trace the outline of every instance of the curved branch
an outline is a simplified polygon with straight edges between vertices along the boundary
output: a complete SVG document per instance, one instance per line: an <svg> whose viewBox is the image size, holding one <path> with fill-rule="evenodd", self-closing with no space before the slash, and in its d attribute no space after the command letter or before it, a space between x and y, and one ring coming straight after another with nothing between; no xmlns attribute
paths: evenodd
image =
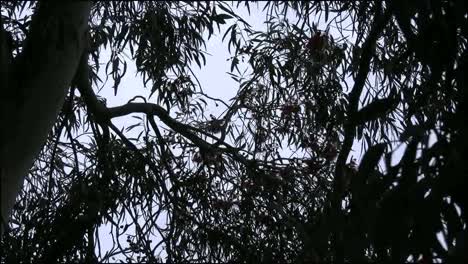
<svg viewBox="0 0 468 264"><path fill-rule="evenodd" d="M121 106L107 108L109 118L112 118L127 115L133 113L143 113L149 115L155 115L162 121L172 129L185 137L189 139L194 143L203 148L208 148L209 144L204 140L199 137L191 131L198 130L193 127L179 122L172 118L166 110L162 107L158 105L150 103L128 103Z"/></svg>

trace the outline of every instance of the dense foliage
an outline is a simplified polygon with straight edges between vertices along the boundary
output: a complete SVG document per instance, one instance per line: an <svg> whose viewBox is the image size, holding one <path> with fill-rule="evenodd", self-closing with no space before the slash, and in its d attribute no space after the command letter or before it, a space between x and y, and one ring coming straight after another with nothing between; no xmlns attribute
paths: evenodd
<svg viewBox="0 0 468 264"><path fill-rule="evenodd" d="M2 263L79 260L113 262L115 257L124 261L165 261L172 262L215 261L298 263L385 261L402 262L410 260L458 262L466 258L467 220L467 170L466 90L468 21L465 1L446 0L442 1L282 2L259 3L267 22L267 31L256 31L234 11L237 6L254 10L250 2L159 2L95 2L89 22L88 66L80 67L79 75L88 77L92 88L73 84L59 117L18 198L8 230L2 239ZM224 24L220 33L231 54L231 75L240 84L237 94L230 102L222 102L205 94L191 68L204 65L207 54L205 43ZM9 34L13 56L18 56L27 41L30 22L40 4L36 2L1 2L3 33ZM93 94L102 84L102 72L113 81L116 95L124 88L120 83L131 60L135 63L143 85L151 90L151 98L136 98L124 106L106 107L104 99ZM136 122L122 131L112 123L112 119L130 114ZM221 116L208 116L205 109L210 101L226 108ZM111 249L100 251L104 240L113 245ZM349 154L361 146L363 155ZM109 57L101 56L104 49L111 52ZM104 227L110 234L97 232Z"/></svg>

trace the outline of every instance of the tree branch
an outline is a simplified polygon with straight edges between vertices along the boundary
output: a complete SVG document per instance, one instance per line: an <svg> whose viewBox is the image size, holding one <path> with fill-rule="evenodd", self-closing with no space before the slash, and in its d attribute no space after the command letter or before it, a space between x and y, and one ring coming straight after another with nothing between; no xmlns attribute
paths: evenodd
<svg viewBox="0 0 468 264"><path fill-rule="evenodd" d="M391 17L390 9L387 8L383 16L375 15L375 20L367 38L362 47L362 54L360 60L359 68L354 85L349 95L348 117L344 125L344 140L336 162L333 183L333 191L331 201L332 219L334 219L335 225L335 229L333 247L335 248L338 262L342 262L344 260L339 256L342 256L343 247L341 233L340 229L342 228L341 217L341 201L344 190L344 168L355 137L355 117L358 111L360 97L365 84L370 67L371 59L374 53L376 41Z"/></svg>
<svg viewBox="0 0 468 264"><path fill-rule="evenodd" d="M86 59L82 59L81 64L82 71L76 78L78 88L83 97L85 103L96 120L101 126L108 126L132 149L136 150L141 155L133 144L112 124L111 119L135 113L143 113L152 116L156 116L174 131L188 139L200 148L206 151L210 151L217 150L231 155L231 157L247 167L250 167L256 162L248 159L239 153L239 149L228 144L221 139L206 132L200 129L180 122L171 117L167 111L162 107L156 104L150 103L132 103L130 102L120 106L108 108L98 100L91 86L91 82L84 76L88 76L87 71L89 71L89 66ZM195 132L201 133L216 140L214 144L209 143L198 136ZM264 176L270 180L274 181L277 179L267 173ZM153 164L147 164L152 168Z"/></svg>
<svg viewBox="0 0 468 264"><path fill-rule="evenodd" d="M378 38L390 17L390 12L388 8L383 17L377 17L373 27L363 45L363 50L360 61L358 73L356 77L354 85L350 93L349 98L348 117L344 129L344 134L345 136L341 150L337 160L337 164L335 174L335 181L345 163L351 149L355 134L355 124L354 120L358 111L359 99L365 84L370 67L371 58L375 48L375 44Z"/></svg>

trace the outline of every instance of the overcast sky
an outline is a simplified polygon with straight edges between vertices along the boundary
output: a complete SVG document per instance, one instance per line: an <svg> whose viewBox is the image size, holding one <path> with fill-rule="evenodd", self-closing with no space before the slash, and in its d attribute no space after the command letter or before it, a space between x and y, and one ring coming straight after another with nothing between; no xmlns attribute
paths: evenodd
<svg viewBox="0 0 468 264"><path fill-rule="evenodd" d="M206 57L206 65L200 69L198 66L194 65L192 69L200 82L203 91L212 97L221 99L229 104L229 99L234 97L240 85L236 82L226 73L230 71L230 61L227 61L230 57L227 47L227 43L221 40L224 32L231 23L229 22L221 27L221 32L213 35L210 40L206 40L206 51L211 55ZM125 104L130 99L137 95L142 95L148 99L151 87L144 88L141 76L135 76L136 70L135 61L128 59L128 70L126 75L122 81L116 97L112 87L113 83L111 79L105 84L99 94L107 99L107 106L115 106ZM238 14L252 26L254 30L260 30L264 31L267 26L263 23L266 15L261 11L264 3L260 3L260 8L256 8L257 4L252 4L251 9L251 15L248 14L246 8L242 7L235 9ZM99 231L101 240L101 248L103 254L112 247L112 241L108 234L109 230L107 226L102 226ZM118 128L127 127L136 121L130 117L128 116L112 120ZM218 117L224 109L222 105L216 106L208 100L207 114L213 114ZM358 163L361 157L361 145L356 140L349 158L353 157L357 159ZM392 163L396 163L400 159L405 148L404 146L397 151ZM102 62L107 61L110 54L109 50L102 53ZM100 78L105 81L105 66L101 67ZM338 33L331 28L329 33L338 38ZM126 236L122 236L120 242L125 245ZM321 22L318 28L324 30L326 26ZM128 233L133 234L134 230L129 228ZM157 243L159 239L155 237L153 244ZM156 102L153 96L149 101ZM163 223L163 218L157 222ZM162 253L163 261L165 256ZM289 20L294 21L294 17ZM115 258L118 260L122 258Z"/></svg>
<svg viewBox="0 0 468 264"><path fill-rule="evenodd" d="M227 24L221 26L221 33L216 33L208 40L206 40L206 51L211 55L206 57L206 65L200 69L195 63L192 69L197 77L205 93L212 97L218 98L227 102L234 97L240 85L236 82L226 73L230 71L230 61L227 61L230 57L227 47L227 43L222 43L222 37L225 31L231 24L230 19ZM108 106L115 106L125 104L132 98L137 95L142 95L148 99L151 87L144 88L141 76L136 76L136 68L134 60L127 60L128 66L127 74L121 82L120 87L116 96L114 94L113 85L113 81L109 80L98 93L102 97L106 98ZM254 30L263 30L267 28L263 22L265 19L265 13L261 11L261 6L258 10L255 3L251 5L251 15L249 15L246 8L240 7L236 9L233 7L240 16L252 26ZM108 234L110 230L108 226L103 225L99 230L99 234L101 241L101 252L103 254L112 247L112 240ZM113 119L113 122L118 128L127 127L136 121L129 116ZM220 104L218 108L212 103L208 101L207 113L211 113L216 116L220 114L224 109ZM103 51L101 62L107 61L110 55L110 51ZM99 75L102 80L106 80L105 71L105 66L102 66ZM126 245L126 236L121 236L120 243ZM134 229L130 228L126 231L130 234L134 234ZM152 244L154 245L160 240L156 237ZM156 102L154 95L149 101ZM163 224L163 219L159 219L158 223ZM115 261L126 259L117 257ZM205 34L205 39L207 39L208 34ZM165 256L162 253L163 261ZM130 135L132 133L125 133Z"/></svg>

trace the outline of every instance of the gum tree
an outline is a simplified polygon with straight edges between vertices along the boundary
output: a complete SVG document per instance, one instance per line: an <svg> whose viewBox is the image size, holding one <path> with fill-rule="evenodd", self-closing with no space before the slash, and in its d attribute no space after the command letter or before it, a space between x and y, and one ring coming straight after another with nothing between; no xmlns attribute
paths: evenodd
<svg viewBox="0 0 468 264"><path fill-rule="evenodd" d="M2 240L2 261L113 261L113 257L142 261L158 261L161 255L168 261L306 262L421 261L441 260L459 262L466 258L466 170L463 163L466 158L466 64L467 8L463 1L407 3L403 1L381 2L321 2L268 2L263 4L267 31L257 31L234 12L232 6L222 2L102 2L89 3L5 2L1 5L2 129L1 146L2 212L5 230ZM240 84L236 96L226 103L204 92L191 68L204 65L207 54L205 42L218 31L231 53L231 77ZM105 99L96 95L104 73L112 82L116 96L124 89L133 89L120 85L130 62L135 64L143 85L152 93L149 97L137 96L121 106L107 107ZM114 124L117 117L131 116L136 120L124 130ZM211 103L224 108L220 116L209 115L206 106ZM112 249L101 251L101 239L112 240ZM234 2L251 12L251 2ZM97 231L110 226L110 233L106 238Z"/></svg>

